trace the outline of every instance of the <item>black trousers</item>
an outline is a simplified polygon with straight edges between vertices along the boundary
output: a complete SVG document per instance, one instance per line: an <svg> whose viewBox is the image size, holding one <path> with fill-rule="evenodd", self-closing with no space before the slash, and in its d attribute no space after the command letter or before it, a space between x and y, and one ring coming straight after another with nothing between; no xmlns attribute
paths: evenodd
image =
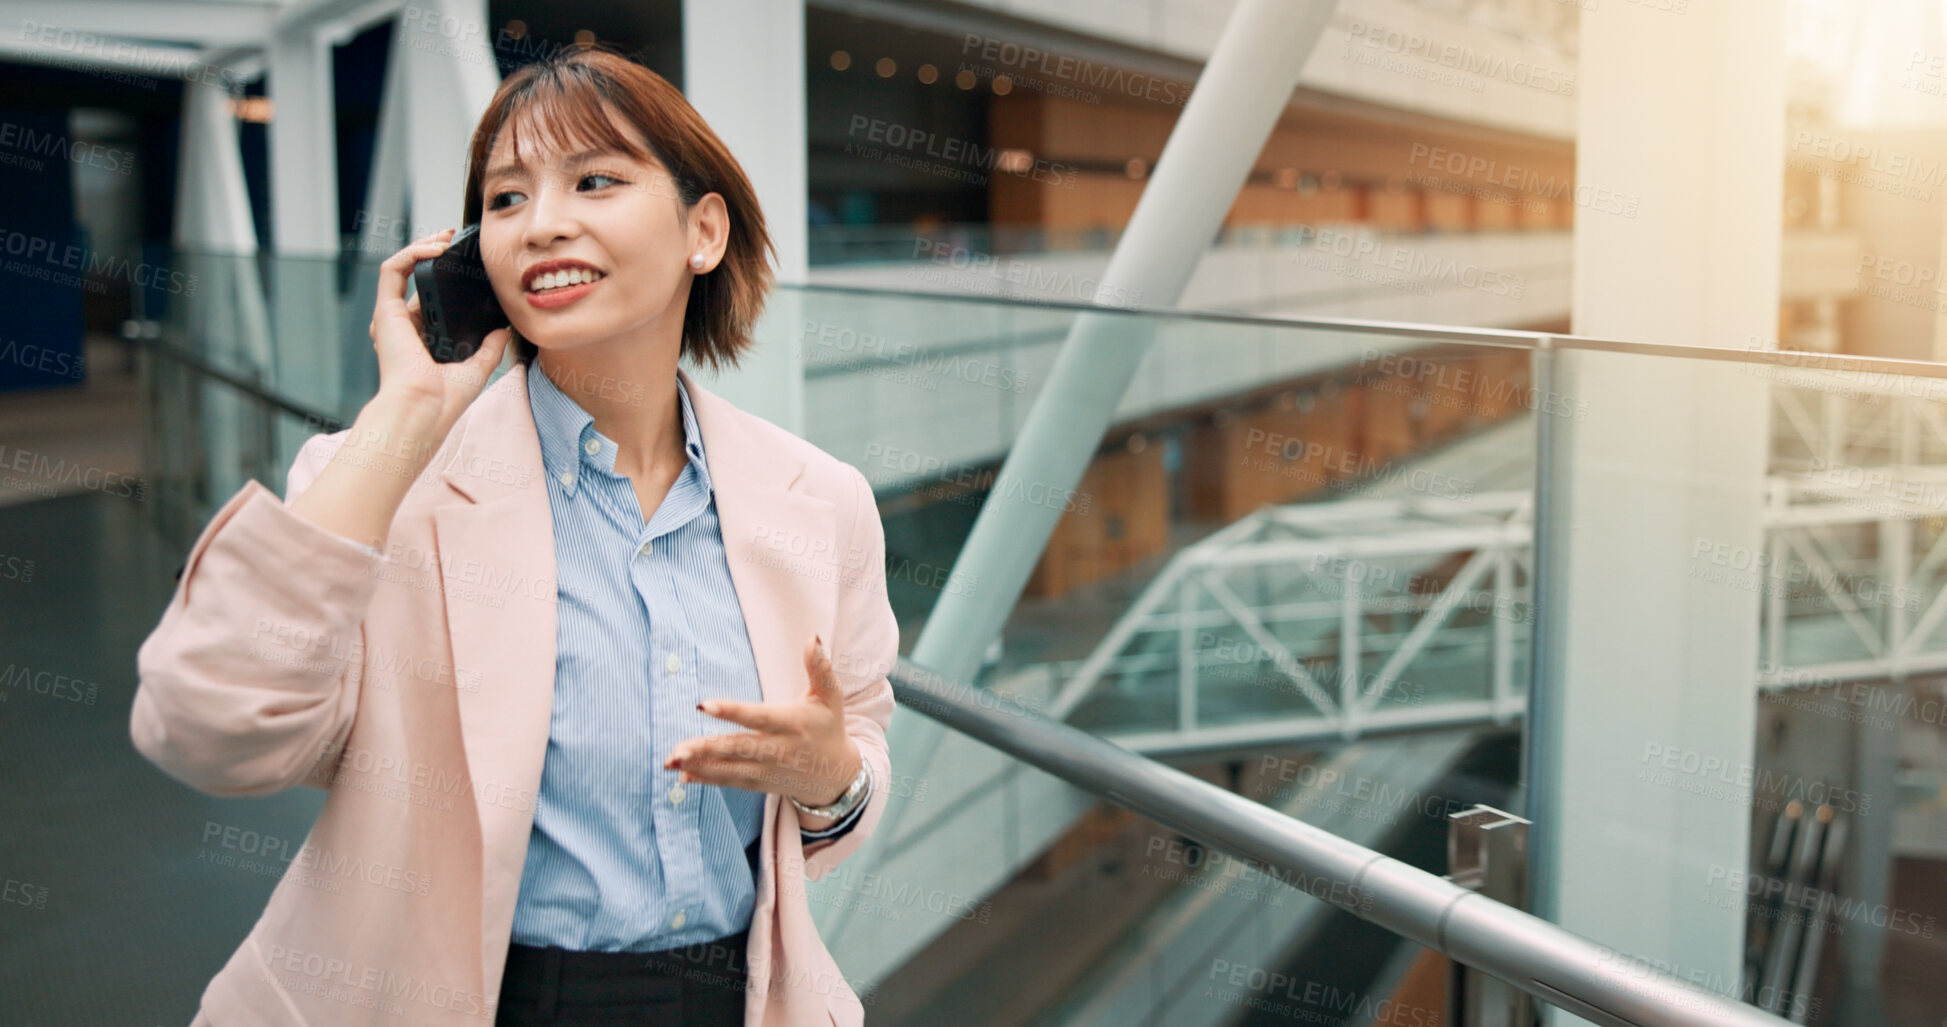
<svg viewBox="0 0 1947 1027"><path fill-rule="evenodd" d="M646 953L589 952L511 944L502 981L495 1027L740 1027L744 1024L748 930L706 943ZM758 842L746 848L746 860L756 874Z"/></svg>
<svg viewBox="0 0 1947 1027"><path fill-rule="evenodd" d="M651 953L585 952L511 945L499 997L497 1027L743 1027L747 973L747 931L711 942Z"/></svg>

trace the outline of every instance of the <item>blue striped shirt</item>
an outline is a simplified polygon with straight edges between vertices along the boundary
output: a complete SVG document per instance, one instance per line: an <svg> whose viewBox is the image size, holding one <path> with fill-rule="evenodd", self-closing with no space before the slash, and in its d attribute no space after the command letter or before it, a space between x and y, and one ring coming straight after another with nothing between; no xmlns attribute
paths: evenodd
<svg viewBox="0 0 1947 1027"><path fill-rule="evenodd" d="M762 702L755 660L730 573L701 438L686 389L677 384L688 462L646 523L631 481L613 470L618 446L593 428L591 416L543 375L536 364L527 376L531 409L540 440L553 519L558 582L557 663L548 746L513 924L513 942L588 951L649 951L710 941L749 927L756 891L745 849L761 835L764 793L678 781L679 772L662 768L674 745L694 736L745 731L694 708L708 696ZM805 838L831 837L855 824L857 815Z"/></svg>

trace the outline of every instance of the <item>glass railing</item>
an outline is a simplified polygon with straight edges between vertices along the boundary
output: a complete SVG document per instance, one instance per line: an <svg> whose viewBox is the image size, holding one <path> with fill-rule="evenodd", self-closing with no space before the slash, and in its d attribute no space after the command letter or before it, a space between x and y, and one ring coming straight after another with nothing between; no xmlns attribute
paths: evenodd
<svg viewBox="0 0 1947 1027"><path fill-rule="evenodd" d="M1586 888L1537 889L1537 910L1603 946L1626 972L1667 970L1709 990L1812 1022L1878 1022L1876 1009L1938 1006L1947 993L1906 968L1924 963L1942 903L1926 883L1947 849L1944 745L1947 429L1939 367L1728 350L1707 354L1518 332L1242 317L801 287L774 294L759 345L794 350L804 369L804 434L872 482L887 532L887 584L908 652L943 598L980 600L996 587L992 569L955 565L977 516L998 502L1050 503L1061 515L1021 594L973 684L1357 844L1442 873L1444 817L1475 800L1535 814L1536 878L1561 882L1560 866L1602 868L1635 924L1684 926L1681 939L1628 928ZM814 917L878 1022L1116 1022L1132 1008L1171 1009L1170 1024L1328 1013L1330 1001L1432 1017L1442 1008L1418 989L1439 967L1418 945L1360 925L1249 864L902 709L894 719L895 800L867 849L812 890ZM154 489L153 513L178 551L245 478L279 490L296 444L356 414L375 378L357 267L255 260L197 264L204 283L263 281L270 303L173 303L145 361ZM1101 317L1147 349L1082 479L997 496L998 473L1078 320ZM187 861L201 841L162 846Z"/></svg>

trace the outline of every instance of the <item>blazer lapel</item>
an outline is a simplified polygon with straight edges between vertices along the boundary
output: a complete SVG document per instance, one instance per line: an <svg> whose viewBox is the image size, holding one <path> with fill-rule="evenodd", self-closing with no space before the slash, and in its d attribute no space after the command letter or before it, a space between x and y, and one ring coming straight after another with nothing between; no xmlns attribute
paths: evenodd
<svg viewBox="0 0 1947 1027"><path fill-rule="evenodd" d="M478 687L458 690L462 737L482 844L482 980L494 980L505 948L488 940L508 938L533 819L551 719L556 659L556 569L552 521L538 436L528 404L524 366L516 365L476 400L467 417L464 437L440 475L455 494L434 509L435 546L442 565L440 576L457 679L467 673Z"/></svg>
<svg viewBox="0 0 1947 1027"><path fill-rule="evenodd" d="M841 554L836 552L835 511L831 502L791 489L805 469L805 460L750 429L747 415L701 387L681 369L704 442L729 569L744 617L765 702L786 702L802 698L809 686L801 655L814 632L829 635L841 569ZM767 995L773 967L777 858L786 828L783 802L777 794L766 796L756 903L747 949L748 974L758 996Z"/></svg>
<svg viewBox="0 0 1947 1027"><path fill-rule="evenodd" d="M791 489L804 470L805 460L753 435L741 418L749 417L701 387L685 372L679 371L689 392L704 442L726 554L756 659L762 693L767 703L802 699L808 686L802 658L804 647L834 609L841 561L836 549L834 507L829 501Z"/></svg>

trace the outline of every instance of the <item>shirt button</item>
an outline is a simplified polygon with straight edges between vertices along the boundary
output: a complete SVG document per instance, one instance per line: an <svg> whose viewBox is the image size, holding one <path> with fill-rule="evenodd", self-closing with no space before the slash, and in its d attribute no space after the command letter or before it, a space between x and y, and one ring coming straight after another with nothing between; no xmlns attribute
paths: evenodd
<svg viewBox="0 0 1947 1027"><path fill-rule="evenodd" d="M585 452L590 455L594 455L599 453L601 449L601 444L598 440L590 438L584 445Z"/></svg>
<svg viewBox="0 0 1947 1027"><path fill-rule="evenodd" d="M677 655L671 654L666 659L665 663L666 671L670 674L678 673L682 667L682 661Z"/></svg>
<svg viewBox="0 0 1947 1027"><path fill-rule="evenodd" d="M680 929L686 921L686 914L680 910L674 916L669 923L672 928Z"/></svg>
<svg viewBox="0 0 1947 1027"><path fill-rule="evenodd" d="M668 794L669 801L673 804L680 804L684 799L686 795L685 789L679 784L671 789Z"/></svg>
<svg viewBox="0 0 1947 1027"><path fill-rule="evenodd" d="M640 546L638 551L639 555L649 555L652 549L653 543L651 542L645 542Z"/></svg>
<svg viewBox="0 0 1947 1027"><path fill-rule="evenodd" d="M573 472L562 472L557 476L560 483L565 486L572 486L574 482L575 476Z"/></svg>

